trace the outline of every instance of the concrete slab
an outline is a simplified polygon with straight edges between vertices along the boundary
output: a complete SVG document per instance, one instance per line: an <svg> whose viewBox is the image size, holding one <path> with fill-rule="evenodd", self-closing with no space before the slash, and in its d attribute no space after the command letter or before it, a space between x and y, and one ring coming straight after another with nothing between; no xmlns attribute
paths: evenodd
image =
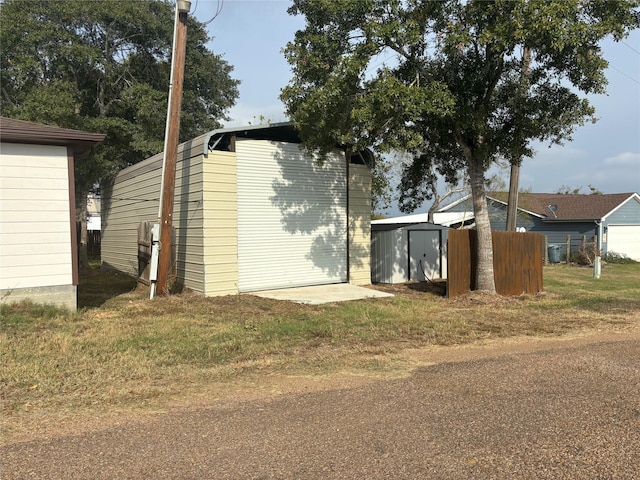
<svg viewBox="0 0 640 480"><path fill-rule="evenodd" d="M298 303L315 305L319 304L337 302L374 298L392 297L395 295L392 294L349 284L332 284L330 285L324 285L273 290L267 291L255 292L252 294L264 298L290 301Z"/></svg>

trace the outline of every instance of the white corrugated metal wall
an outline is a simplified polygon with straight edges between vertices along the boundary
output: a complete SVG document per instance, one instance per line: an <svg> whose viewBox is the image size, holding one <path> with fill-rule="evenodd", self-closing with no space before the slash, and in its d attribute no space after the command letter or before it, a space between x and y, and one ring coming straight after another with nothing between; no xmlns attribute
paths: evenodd
<svg viewBox="0 0 640 480"><path fill-rule="evenodd" d="M239 292L248 292L269 289L347 282L347 214L346 169L344 153L331 154L321 165L294 144L256 140L238 139L236 146L238 182L238 242Z"/></svg>
<svg viewBox="0 0 640 480"><path fill-rule="evenodd" d="M446 246L448 237L447 228L435 225L425 224L416 224L416 225L394 228L387 230L372 230L371 234L372 240L371 253L372 283L403 283L410 280L423 281L425 273L430 280L438 277L447 278L447 253ZM413 248L414 252L410 252L410 246L411 234L415 235Z"/></svg>
<svg viewBox="0 0 640 480"><path fill-rule="evenodd" d="M372 283L387 283L391 284L407 282L409 278L408 265L408 248L407 231L399 229L384 231L372 231L372 248L371 252L372 278Z"/></svg>

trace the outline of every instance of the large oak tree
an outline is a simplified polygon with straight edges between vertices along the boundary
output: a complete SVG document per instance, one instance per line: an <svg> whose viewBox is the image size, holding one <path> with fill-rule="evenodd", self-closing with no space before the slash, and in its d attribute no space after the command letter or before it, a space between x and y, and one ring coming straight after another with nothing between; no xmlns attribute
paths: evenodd
<svg viewBox="0 0 640 480"><path fill-rule="evenodd" d="M599 42L607 36L619 41L638 25L636 0L493 0L295 0L288 13L305 17L306 25L286 47L285 54L293 69L293 77L281 95L307 146L327 151L337 144L352 144L355 148L372 147L382 152L395 150L413 153L414 159L403 174L402 197L407 205L419 205L430 189L425 187L433 166L451 182L462 169L470 180L478 237L478 264L476 281L477 289L495 293L490 223L485 199L485 173L496 159L515 164L533 155L531 142L535 140L559 143L568 138L577 126L594 119L594 110L583 94L605 92L607 61L600 55Z"/></svg>
<svg viewBox="0 0 640 480"><path fill-rule="evenodd" d="M136 163L163 150L174 24L174 2L142 0L5 0L0 6L0 53L1 115L68 128L106 133L106 139L90 159L77 165L75 175L80 218L86 218L86 193L104 179L125 166ZM209 39L203 24L189 16L181 121L180 140L184 141L211 129L218 128L238 96L237 81L231 78L232 66L205 47Z"/></svg>

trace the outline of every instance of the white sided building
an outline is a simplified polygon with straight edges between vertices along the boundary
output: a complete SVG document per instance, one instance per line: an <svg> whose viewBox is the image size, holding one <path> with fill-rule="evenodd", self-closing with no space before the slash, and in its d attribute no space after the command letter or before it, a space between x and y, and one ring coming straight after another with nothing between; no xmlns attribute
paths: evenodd
<svg viewBox="0 0 640 480"><path fill-rule="evenodd" d="M349 282L358 285L370 284L370 200L371 174L367 155L348 155L338 148L322 162L302 149L296 131L287 123L215 130L181 144L178 149L173 226L175 230L173 265L177 283L209 297L284 288ZM104 267L144 277L148 257L148 232L152 224L157 223L162 173L162 153L118 172L111 184L104 186L102 198L102 262Z"/></svg>
<svg viewBox="0 0 640 480"><path fill-rule="evenodd" d="M25 300L62 306L75 310L77 306L78 265L75 209L74 164L83 160L105 136L101 134L84 132L0 117L0 302L7 303Z"/></svg>

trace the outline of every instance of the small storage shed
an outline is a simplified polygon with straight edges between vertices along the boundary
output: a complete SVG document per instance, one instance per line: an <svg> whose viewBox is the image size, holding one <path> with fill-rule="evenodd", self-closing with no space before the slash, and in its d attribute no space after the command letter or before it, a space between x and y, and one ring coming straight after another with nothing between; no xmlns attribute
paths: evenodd
<svg viewBox="0 0 640 480"><path fill-rule="evenodd" d="M338 148L321 162L301 148L299 136L290 123L215 130L181 144L178 149L173 225L175 229L175 279L189 289L210 296L242 293L273 289L348 282L361 285L370 283L370 196L371 174L367 153L348 155ZM122 170L102 191L102 266L132 274L138 274L138 233L141 223L154 224L157 220L162 171L162 153Z"/></svg>
<svg viewBox="0 0 640 480"><path fill-rule="evenodd" d="M409 281L424 281L447 277L447 255L446 248L449 228L429 223L389 223L373 221L371 227L371 266L371 279L373 283L401 283Z"/></svg>
<svg viewBox="0 0 640 480"><path fill-rule="evenodd" d="M75 310L77 306L78 268L75 209L74 162L82 161L106 135L91 133L0 117L0 302L4 303L30 300L34 302L60 305Z"/></svg>

